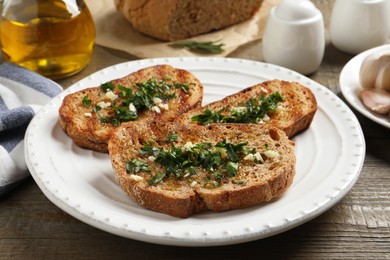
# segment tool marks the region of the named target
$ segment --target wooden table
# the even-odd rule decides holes
[[[31,178],[5,197],[0,200],[0,259],[84,259],[88,258],[99,259],[159,259],[246,258],[267,259],[271,258],[344,259],[390,259],[390,130],[368,120],[355,111],[363,129],[367,146],[365,162],[359,179],[350,192],[336,205],[320,216],[302,225],[284,233],[261,240],[236,245],[206,248],[189,248],[155,245],[115,236],[85,224],[59,209],[46,198]],[[318,71],[309,77],[328,88],[341,97],[338,80],[341,69],[353,56],[339,51],[328,43],[323,62]],[[57,81],[65,88],[92,73],[111,65],[136,59],[128,54],[96,46],[91,62],[86,69],[70,78]],[[240,48],[229,56],[262,61],[261,50],[261,41],[256,41]],[[327,26],[333,1],[318,0],[313,2],[323,11]]]

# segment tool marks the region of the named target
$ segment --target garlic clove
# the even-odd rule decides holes
[[[379,89],[364,89],[366,90],[362,90],[359,94],[359,97],[365,106],[371,111],[382,115],[390,113],[390,93],[386,91]]]
[[[379,51],[367,56],[367,58],[363,60],[360,70],[359,76],[362,87],[366,89],[376,88],[377,89],[382,89],[390,91],[390,50],[384,51]]]

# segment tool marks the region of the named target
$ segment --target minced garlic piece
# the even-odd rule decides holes
[[[102,101],[97,104],[100,108],[102,108],[103,109],[111,106],[111,103],[110,102],[106,102]]]
[[[149,156],[148,159],[149,161],[154,162],[156,159],[156,157],[154,156]]]
[[[280,106],[277,106],[275,110],[275,113],[278,114],[284,111],[284,107]]]
[[[255,153],[254,155],[257,161],[263,162],[264,164],[264,160],[259,152]]]
[[[266,122],[270,120],[270,118],[266,113],[262,119],[265,123]]]
[[[108,99],[112,100],[112,101],[118,98],[118,95],[117,95],[111,91],[108,91],[105,95]]]
[[[264,153],[264,155],[268,157],[269,158],[275,158],[279,156],[279,153],[275,151],[271,150],[266,150]]]
[[[154,106],[150,109],[153,111],[157,113],[161,113],[161,111],[159,107],[158,106]]]
[[[154,104],[158,105],[162,103],[162,99],[161,99],[157,97],[153,98],[153,100]]]
[[[265,123],[262,119],[258,118],[256,120],[257,125],[258,124],[264,125]]]
[[[165,103],[162,103],[158,105],[158,107],[165,110],[169,110],[169,105]]]
[[[254,155],[253,154],[249,154],[247,155],[243,158],[243,159],[247,161],[254,161]]]
[[[143,180],[145,179],[141,176],[133,174],[131,174],[130,177],[134,180],[138,182]]]
[[[86,112],[88,113],[84,113],[84,116],[88,117],[92,117],[92,113]]]
[[[137,111],[137,110],[133,103],[130,103],[129,106],[129,110],[136,113]]]
[[[249,161],[253,161],[258,160],[256,161],[264,162],[264,161],[260,153],[258,152],[254,154],[249,154],[243,158],[244,160]]]

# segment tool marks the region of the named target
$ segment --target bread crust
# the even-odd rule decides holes
[[[223,108],[227,108],[231,109],[236,107],[252,98],[257,98],[262,95],[266,96],[276,92],[280,93],[283,99],[283,101],[279,103],[279,111],[268,114],[271,120],[260,122],[265,124],[277,127],[283,130],[290,138],[307,129],[311,124],[317,109],[317,102],[313,93],[306,87],[299,83],[279,80],[275,79],[258,84],[228,96],[221,100],[216,101],[199,108],[187,112],[178,117],[175,121],[185,124],[199,124],[191,120],[192,117],[203,113],[208,109],[215,112]]]
[[[61,126],[65,133],[73,139],[74,143],[81,147],[101,152],[108,152],[107,145],[109,139],[112,131],[117,127],[110,123],[103,123],[96,113],[91,113],[93,106],[102,101],[107,102],[113,102],[106,98],[104,93],[100,87],[88,88],[68,95],[65,97],[59,109],[59,121]],[[185,83],[189,84],[189,89],[187,93],[180,89],[175,90],[176,97],[167,102],[169,109],[164,111],[162,108],[160,113],[150,110],[139,113],[139,118],[135,121],[152,120],[161,120],[172,121],[179,115],[190,110],[201,106],[203,95],[203,87],[199,80],[192,74],[185,70],[174,68],[169,65],[157,65],[151,67],[145,68],[118,79],[111,81],[116,86],[121,85],[136,91],[139,89],[133,84],[145,82],[150,79],[164,80],[168,78],[175,83]],[[84,106],[82,99],[86,96],[92,101],[91,107]],[[120,91],[116,87],[113,92],[119,95]],[[107,112],[111,111],[109,107]]]
[[[295,175],[295,167],[294,144],[280,129],[273,127],[266,127],[260,128],[255,125],[221,124],[209,125],[205,127],[168,122],[144,122],[140,123],[125,123],[115,130],[109,142],[109,152],[116,180],[121,188],[132,198],[145,208],[177,217],[186,218],[192,215],[206,210],[221,211],[244,208],[269,201],[283,194],[291,184]],[[233,143],[248,142],[248,146],[255,147],[264,153],[266,143],[268,148],[276,151],[280,155],[275,159],[267,158],[263,164],[258,164],[243,161],[240,165],[237,175],[231,178],[220,186],[212,188],[200,185],[206,173],[198,169],[197,175],[190,181],[196,181],[198,185],[193,185],[184,177],[177,179],[171,176],[156,184],[150,185],[146,181],[152,177],[150,173],[137,173],[143,178],[136,180],[126,169],[126,162],[140,157],[139,150],[145,141],[153,139],[162,147],[167,144],[159,141],[172,133],[177,133],[179,137],[174,143],[179,146],[190,141],[194,143],[205,142],[215,143],[224,139]],[[154,170],[164,172],[164,167],[153,162],[148,162]],[[238,184],[238,180],[246,180],[244,184]]]
[[[252,17],[260,7],[262,0],[218,0],[214,1],[204,0],[141,0],[114,0],[117,9],[132,25],[137,30],[145,34],[162,40],[173,41],[187,38],[227,27],[244,21]]]

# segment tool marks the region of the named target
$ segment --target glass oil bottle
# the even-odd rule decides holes
[[[95,28],[93,19],[86,4],[81,0],[4,0],[1,12],[0,27],[0,32],[1,50],[6,61],[12,62],[29,69],[35,71],[44,76],[54,79],[62,78],[76,73],[84,68],[89,62],[93,51],[95,39]]]

